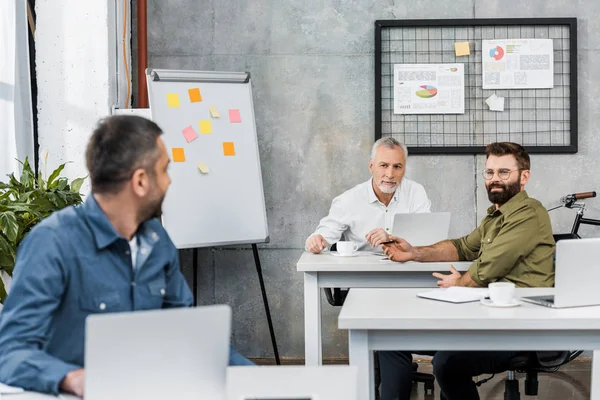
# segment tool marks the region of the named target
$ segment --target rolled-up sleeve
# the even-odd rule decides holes
[[[479,227],[472,232],[470,234],[460,238],[450,240],[455,247],[457,251],[460,261],[470,261],[475,260],[478,256],[481,245],[481,233]]]
[[[36,391],[57,394],[60,383],[67,373],[82,366],[67,363],[48,354],[45,350],[53,314],[60,304],[68,277],[60,262],[58,241],[51,230],[39,227],[26,237],[19,249],[11,289],[0,315],[0,382]]]
[[[490,283],[498,281],[507,275],[515,266],[519,260],[527,256],[536,246],[538,241],[536,239],[539,235],[539,223],[537,214],[533,209],[528,207],[520,210],[517,215],[512,215],[501,227],[498,234],[488,243],[483,244],[484,248],[479,257],[469,268],[469,272],[472,279],[481,286],[486,286]]]

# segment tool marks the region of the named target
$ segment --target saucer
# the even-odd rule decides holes
[[[340,257],[354,257],[359,255],[358,251],[351,254],[347,255],[343,255],[339,253],[336,251],[332,251],[329,253],[333,256]]]
[[[495,303],[490,299],[486,298],[480,300],[481,304],[482,304],[489,307],[500,308],[507,308],[520,306],[523,302],[522,301],[517,299],[513,299],[510,303],[503,304],[499,304]]]

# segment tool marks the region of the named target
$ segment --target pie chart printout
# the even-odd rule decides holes
[[[502,59],[504,55],[504,49],[500,46],[496,46],[495,48],[491,48],[489,52],[489,56],[497,61]]]
[[[438,91],[439,90],[435,87],[430,85],[424,85],[420,86],[421,90],[416,91],[416,95],[421,98],[431,98],[436,96]]]

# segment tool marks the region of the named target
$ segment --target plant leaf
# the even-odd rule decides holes
[[[5,300],[7,296],[6,290],[3,282],[1,278],[0,280],[0,303],[4,303]]]
[[[54,181],[59,175],[65,167],[66,164],[64,163],[62,164],[54,170],[50,176],[47,181],[47,188],[49,188],[54,187],[53,183]]]
[[[16,215],[11,211],[6,211],[0,214],[0,226],[7,239],[11,242],[16,242],[17,237],[19,228]]]
[[[79,195],[81,187],[87,177],[86,175],[86,177],[74,179],[71,183],[71,192],[78,193]]]

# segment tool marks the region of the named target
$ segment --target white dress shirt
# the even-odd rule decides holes
[[[333,201],[328,215],[321,220],[315,232],[311,235],[320,234],[330,245],[339,241],[343,234],[345,239],[353,242],[359,245],[358,250],[368,250],[372,249],[364,237],[367,233],[376,228],[384,228],[390,235],[394,213],[407,213],[430,212],[431,203],[427,196],[423,186],[411,180],[403,178],[400,185],[396,190],[390,204],[386,206],[378,200],[372,185],[372,179],[360,184],[338,196]]]

